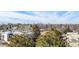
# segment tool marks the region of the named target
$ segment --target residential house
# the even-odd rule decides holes
[[[68,42],[78,42],[79,40],[79,33],[77,32],[69,32],[65,35],[65,39],[66,38]]]
[[[8,31],[4,32],[1,32],[1,40],[7,42],[8,41],[8,37],[9,38],[14,34],[12,32]]]

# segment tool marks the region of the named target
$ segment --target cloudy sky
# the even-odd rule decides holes
[[[29,24],[38,23],[49,24],[47,23],[54,24],[79,24],[79,11],[15,11],[5,12],[1,12],[0,10],[0,24],[14,23],[26,23],[24,24],[31,23]]]

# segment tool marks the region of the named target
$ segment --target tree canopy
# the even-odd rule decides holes
[[[69,32],[73,32],[72,31],[69,26],[67,28],[63,30],[63,33],[67,34],[65,33]]]
[[[36,46],[38,47],[42,46],[40,47],[63,47],[67,46],[67,42],[65,40],[61,39],[60,38],[58,34],[54,31],[49,31],[44,34],[46,35],[41,35],[36,41]]]
[[[31,47],[35,46],[34,41],[27,38],[26,36],[22,35],[16,35],[12,36],[10,39],[9,37],[9,42],[8,46],[15,47]]]
[[[32,31],[34,34],[33,35],[33,39],[36,39],[40,34],[40,30],[38,26],[34,24],[34,25],[31,26]]]

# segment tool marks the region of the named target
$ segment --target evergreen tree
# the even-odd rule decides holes
[[[36,46],[39,47],[64,47],[68,46],[68,44],[65,40],[61,39],[60,38],[58,34],[56,32],[52,31],[47,31],[49,32],[44,33],[44,35],[41,35],[36,41]]]
[[[34,40],[37,39],[37,38],[40,34],[40,28],[35,24],[31,26],[31,27],[33,34],[33,38]]]
[[[10,39],[9,37],[9,42],[8,46],[15,47],[34,47],[35,45],[34,41],[27,38],[26,36],[22,35],[16,35],[12,36]]]
[[[67,28],[63,30],[63,33],[67,34],[65,33],[69,32],[73,32],[72,31],[69,26]]]

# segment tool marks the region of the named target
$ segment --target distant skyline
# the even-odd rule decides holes
[[[35,24],[39,23],[46,24],[79,24],[79,11],[12,11],[8,12],[10,11],[2,12],[0,10],[0,24],[14,23],[18,23],[29,24]]]

